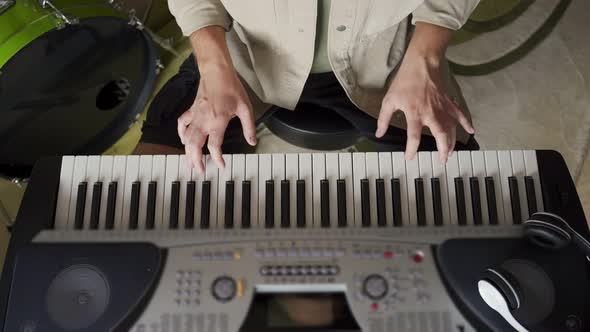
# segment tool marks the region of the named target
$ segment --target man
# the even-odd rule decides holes
[[[413,159],[419,149],[439,151],[439,160],[444,163],[454,149],[477,149],[472,125],[462,96],[448,69],[444,55],[453,31],[462,27],[480,0],[317,0],[170,0],[169,6],[184,34],[189,37],[195,53],[183,65],[178,75],[172,79],[160,93],[151,106],[136,153],[149,154],[186,153],[190,165],[203,172],[202,151],[205,145],[218,167],[224,167],[222,151],[236,153],[233,149],[242,136],[251,146],[256,144],[255,122],[268,115],[272,105],[292,110],[300,101],[333,110],[351,122],[365,136],[378,142],[381,149],[400,150],[405,146],[406,159]]]

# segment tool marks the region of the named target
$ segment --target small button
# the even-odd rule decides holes
[[[323,256],[326,257],[333,257],[334,255],[334,249],[332,248],[324,248],[323,252]]]
[[[421,263],[423,261],[424,257],[424,253],[421,251],[416,251],[413,255],[413,259],[415,263]]]
[[[383,253],[383,257],[386,259],[392,259],[393,257],[393,252],[391,251],[386,251]]]
[[[264,250],[260,249],[256,249],[254,253],[255,257],[258,258],[262,258],[264,255]]]
[[[322,252],[322,250],[317,248],[313,248],[311,251],[311,256],[314,257],[320,257]]]
[[[199,261],[202,260],[202,255],[199,253],[193,253],[193,260]]]
[[[260,270],[261,275],[265,276],[270,274],[270,271],[269,267],[265,266],[263,266]]]
[[[207,261],[212,259],[212,254],[210,252],[206,252],[202,254],[202,259]]]
[[[371,310],[376,311],[380,308],[379,307],[378,303],[372,303],[371,306]]]
[[[297,255],[297,250],[294,248],[290,248],[288,251],[288,256],[291,257],[296,257]]]
[[[277,257],[286,257],[287,255],[287,250],[284,248],[279,248],[277,251]]]
[[[342,248],[338,248],[337,250],[336,248],[335,255],[337,257],[343,257],[345,254],[345,250]]]
[[[342,25],[339,25],[336,29],[341,32],[346,30],[346,26]]]
[[[275,257],[275,250],[270,248],[267,248],[266,250],[265,248],[264,255],[266,258],[270,258]]]
[[[319,270],[317,266],[311,266],[309,270],[309,274],[312,275],[317,275],[319,272]]]
[[[310,255],[311,250],[308,248],[300,248],[299,253],[300,256],[303,257],[309,257]]]
[[[233,260],[234,256],[232,252],[227,252],[223,253],[223,259],[229,261],[229,260]]]

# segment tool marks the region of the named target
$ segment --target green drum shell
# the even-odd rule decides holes
[[[24,47],[42,35],[52,30],[60,28],[64,24],[62,20],[56,17],[52,9],[43,9],[37,0],[20,0],[0,16],[0,69]],[[125,13],[119,11],[114,8],[105,1],[93,0],[76,1],[70,0],[56,0],[51,2],[63,13],[68,16],[72,16],[81,19],[92,17],[117,17],[126,18]]]

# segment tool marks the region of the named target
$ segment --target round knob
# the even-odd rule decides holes
[[[366,296],[372,300],[380,300],[384,298],[387,294],[388,290],[388,285],[386,279],[380,275],[373,274],[365,278],[363,285],[363,290]]]
[[[214,298],[221,302],[227,302],[232,300],[236,295],[237,288],[236,281],[232,278],[226,276],[222,276],[214,280],[212,287],[212,294]]]

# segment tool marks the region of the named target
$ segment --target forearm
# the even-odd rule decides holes
[[[232,60],[230,56],[225,37],[225,29],[219,26],[208,26],[193,32],[190,36],[191,43],[198,65],[201,76],[206,76],[209,72],[216,71],[220,69],[234,69]]]
[[[417,22],[414,32],[406,53],[406,57],[417,58],[423,58],[431,65],[438,66],[445,55],[446,49],[451,39],[453,31],[447,28],[424,22]]]

